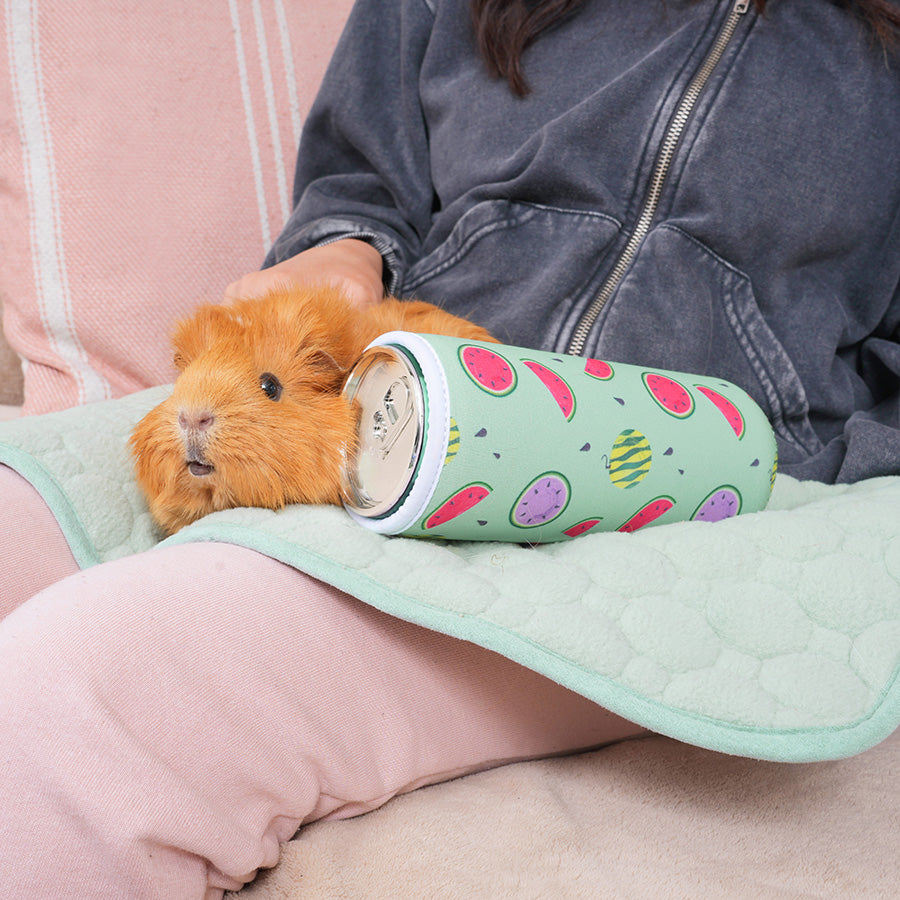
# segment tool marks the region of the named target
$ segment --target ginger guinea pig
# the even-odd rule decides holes
[[[282,288],[259,298],[241,300],[225,305],[205,305],[176,327],[173,339],[175,365],[180,371],[171,396],[148,413],[134,429],[130,441],[137,479],[156,523],[169,534],[211,512],[243,505],[277,509],[291,503],[340,503],[340,475],[344,451],[355,443],[354,420],[349,405],[340,394],[348,370],[375,336],[394,330],[441,334],[473,340],[495,341],[484,329],[423,302],[388,299],[378,305],[362,309],[350,307],[338,289],[328,287]]]

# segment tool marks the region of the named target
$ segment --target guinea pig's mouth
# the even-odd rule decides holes
[[[204,477],[209,475],[214,471],[214,467],[211,465],[206,463],[199,459],[187,459],[187,468],[192,475],[198,477]]]

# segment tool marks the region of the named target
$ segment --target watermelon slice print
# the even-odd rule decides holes
[[[547,472],[532,481],[519,496],[510,513],[510,519],[514,525],[525,528],[537,527],[554,520],[564,511],[569,502],[571,491],[568,480],[559,473]]]
[[[498,353],[487,348],[474,345],[462,345],[458,351],[460,362],[465,372],[481,389],[494,396],[505,396],[515,388],[517,380],[515,371],[509,362]]]
[[[563,378],[540,363],[529,360],[523,360],[524,365],[533,372],[550,392],[568,422],[575,414],[575,397],[569,386]]]
[[[564,534],[573,538],[586,533],[596,526],[601,521],[601,517],[586,519],[564,530]]]
[[[669,414],[678,418],[686,418],[694,411],[694,404],[692,396],[684,386],[670,377],[657,373],[645,372],[642,376],[646,388],[658,405]]]
[[[660,496],[649,502],[636,513],[626,522],[616,530],[620,532],[631,533],[651,523],[668,511],[675,505],[675,501],[670,496]]]
[[[482,501],[491,494],[492,489],[489,485],[479,482],[473,482],[455,493],[437,508],[426,520],[423,524],[423,529],[428,530],[444,524],[466,512]]]
[[[592,359],[588,358],[584,369],[585,373],[600,380],[609,380],[614,376],[614,371],[611,365],[605,361],[598,359]]]
[[[715,522],[735,516],[740,512],[742,501],[741,495],[737,489],[729,485],[722,485],[705,498],[691,517],[692,520]]]
[[[700,385],[696,385],[697,389],[713,403],[726,419],[739,440],[743,437],[745,429],[745,424],[743,416],[734,404],[721,394],[709,387]]]

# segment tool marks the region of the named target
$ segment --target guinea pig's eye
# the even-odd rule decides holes
[[[260,377],[260,386],[262,390],[269,399],[277,402],[281,397],[283,388],[281,383],[277,377],[271,373],[263,373]]]

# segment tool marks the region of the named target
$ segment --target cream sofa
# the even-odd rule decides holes
[[[20,359],[11,349],[4,337],[0,333],[0,420],[17,415],[23,399],[22,392],[23,378]]]

